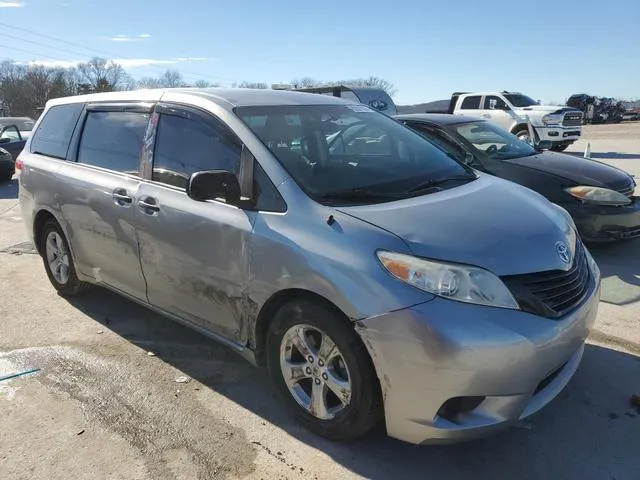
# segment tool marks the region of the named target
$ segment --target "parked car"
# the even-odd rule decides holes
[[[462,161],[481,171],[518,183],[534,190],[565,209],[571,214],[584,241],[591,242],[603,242],[640,237],[640,198],[634,195],[636,183],[633,177],[624,171],[600,162],[570,155],[542,150],[539,145],[537,149],[494,124],[486,121],[464,116],[436,114],[397,115],[398,120],[421,133]]]
[[[469,168],[399,122],[364,105],[329,96],[286,91],[223,89],[168,89],[98,94],[51,100],[17,162],[21,211],[52,285],[63,296],[77,295],[93,284],[101,285],[224,343],[268,371],[288,410],[309,429],[332,439],[351,439],[365,434],[384,417],[388,435],[413,443],[451,442],[487,434],[530,415],[551,401],[565,386],[578,367],[599,303],[600,270],[578,237],[569,214],[531,190]]]
[[[396,105],[389,94],[384,89],[369,87],[359,87],[343,85],[329,85],[331,86],[309,87],[299,88],[295,91],[328,95],[336,97],[343,98],[367,105],[388,115],[394,115],[398,113]]]
[[[581,137],[582,111],[564,106],[544,105],[521,93],[504,91],[502,92],[457,92],[452,95],[448,113],[478,117],[484,118],[517,136],[521,139],[533,143],[540,140],[547,140],[551,142],[553,150],[562,151]],[[535,139],[530,139],[527,117],[529,119],[534,130]]]
[[[28,117],[0,117],[0,129],[12,125],[16,126],[21,138],[24,139],[28,138],[35,124],[35,122],[32,118]]]
[[[23,138],[18,126],[11,124],[0,127],[0,146],[11,154],[14,162],[26,143],[26,138]]]
[[[15,164],[11,154],[6,150],[0,147],[0,182],[9,180],[13,177],[15,170]]]

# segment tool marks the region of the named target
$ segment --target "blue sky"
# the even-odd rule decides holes
[[[573,92],[625,98],[640,98],[640,0],[525,1],[475,0],[437,1],[325,0],[314,2],[275,0],[221,1],[203,0],[0,0],[0,58],[62,65],[96,56],[118,59],[134,77],[157,76],[167,68],[180,70],[188,81],[203,79],[227,84],[244,80],[280,83],[304,76],[330,80],[376,75],[393,83],[397,89],[396,102],[402,104],[447,98],[454,90],[517,90],[546,101],[563,101]]]

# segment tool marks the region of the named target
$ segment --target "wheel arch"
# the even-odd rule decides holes
[[[34,216],[33,225],[33,242],[37,252],[42,256],[43,255],[42,246],[42,234],[44,227],[49,220],[53,220],[57,222],[63,230],[65,230],[61,223],[56,216],[52,212],[48,210],[43,208],[37,212],[38,213]],[[66,231],[65,234],[66,237]]]
[[[251,346],[254,350],[255,360],[258,365],[262,366],[266,365],[266,353],[265,348],[267,335],[270,324],[278,310],[283,306],[288,303],[295,300],[307,300],[319,303],[330,310],[340,319],[353,327],[353,323],[345,313],[335,304],[323,296],[312,291],[298,288],[289,288],[274,293],[263,305],[256,316],[255,325],[253,329],[253,341]]]

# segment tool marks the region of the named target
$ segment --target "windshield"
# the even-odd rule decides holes
[[[473,173],[427,140],[394,120],[363,105],[323,105],[295,106],[237,107],[236,113],[270,150],[294,179],[309,196],[322,203],[374,203],[424,194],[475,179]]]
[[[15,125],[20,131],[31,131],[36,123],[32,120],[24,119],[20,119],[0,118],[0,129],[7,126],[11,125]]]
[[[513,106],[518,107],[526,107],[536,105],[538,105],[538,102],[525,95],[521,94],[504,94],[504,96]]]
[[[475,147],[475,149],[483,153],[491,158],[502,160],[534,155],[538,152],[529,144],[519,139],[514,135],[491,123],[482,121],[452,125],[452,129]]]

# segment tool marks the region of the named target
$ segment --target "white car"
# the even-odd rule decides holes
[[[552,150],[562,151],[581,137],[582,111],[570,107],[562,106],[544,105],[519,92],[498,92],[454,93],[451,98],[449,113],[465,115],[483,118],[505,129],[526,141],[531,141],[527,122],[529,118],[535,132],[535,139],[529,143],[535,143],[541,140],[547,140],[552,142]]]

